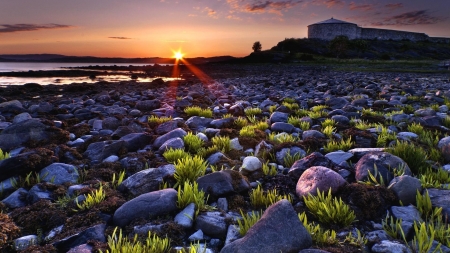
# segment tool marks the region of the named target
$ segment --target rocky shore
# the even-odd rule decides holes
[[[185,69],[184,80],[168,82],[158,79],[150,83],[131,82],[59,85],[28,84],[21,86],[0,87],[0,150],[8,154],[0,163],[0,252],[105,252],[109,247],[107,241],[117,227],[126,235],[138,234],[144,241],[150,231],[161,238],[170,238],[171,253],[195,244],[203,245],[207,252],[413,252],[418,247],[416,226],[429,221],[416,197],[430,195],[431,206],[441,208],[444,239],[434,234],[425,234],[434,248],[450,253],[450,228],[445,217],[450,214],[450,75],[439,74],[340,72],[318,67],[303,67],[299,65],[213,65],[202,69],[206,75],[199,79]],[[194,181],[207,196],[204,208],[191,204],[181,206],[178,199],[183,185],[179,178],[180,161],[171,161],[162,154],[171,149],[185,150],[189,157],[196,155],[207,163],[206,170]],[[318,190],[330,193],[347,204],[356,217],[349,225],[324,221],[305,204],[305,197],[317,195]],[[319,241],[297,215],[306,214],[310,224],[320,225],[322,234],[326,230],[336,232],[335,240]],[[243,236],[239,232],[238,222],[242,214],[261,212],[262,216]],[[258,189],[264,191],[263,197],[274,193],[278,197],[269,205],[256,205],[253,199]],[[387,224],[386,214],[400,222],[404,237],[389,232],[397,226]],[[202,141],[200,148],[192,149],[186,137],[194,135]],[[89,206],[85,205],[98,192],[104,192],[104,198]],[[196,116],[189,109],[196,105],[208,113]],[[401,153],[400,144],[413,147],[412,151]]]

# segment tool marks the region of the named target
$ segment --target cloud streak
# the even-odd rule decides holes
[[[58,24],[0,24],[0,33],[8,33],[21,32],[34,31],[43,30],[58,29],[62,29],[73,28],[74,26]]]
[[[341,0],[313,0],[312,3],[316,5],[324,5],[328,7],[326,8],[341,7],[345,5],[345,2]]]
[[[433,16],[430,14],[428,10],[420,10],[416,11],[407,12],[397,15],[389,17],[388,17],[379,22],[375,22],[371,25],[379,26],[402,25],[424,25],[435,24],[444,20],[445,18]]]
[[[400,8],[401,8],[405,7],[403,5],[403,3],[395,3],[393,4],[386,4],[385,7],[392,10]]]
[[[110,39],[127,40],[129,40],[133,38],[118,36],[111,36],[113,37],[107,37]]]
[[[363,11],[365,12],[370,11],[374,9],[374,5],[372,4],[364,4],[358,5],[353,2],[352,1],[349,5],[349,8],[350,10]]]
[[[282,11],[289,9],[304,1],[302,0],[291,0],[277,1],[273,0],[259,1],[253,1],[255,0],[249,1],[227,0],[227,2],[231,8],[240,12],[253,13],[273,13],[282,16]]]

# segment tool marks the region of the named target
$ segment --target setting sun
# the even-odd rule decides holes
[[[177,52],[175,52],[174,57],[175,59],[180,60],[183,58],[183,54],[179,51]]]

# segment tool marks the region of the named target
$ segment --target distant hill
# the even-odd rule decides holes
[[[450,59],[450,43],[436,43],[428,41],[423,41],[417,42],[402,40],[403,41],[383,40],[364,40],[367,44],[367,49],[362,52],[357,50],[353,45],[351,41],[343,58],[356,58],[379,59],[426,60],[430,59],[439,60]],[[334,57],[333,53],[328,46],[330,42],[328,41],[317,39],[296,39],[292,38],[283,40],[269,50],[273,53],[278,52],[278,53],[282,52],[292,54],[305,54],[325,56],[330,57]]]
[[[157,57],[149,58],[121,58],[117,57],[109,58],[102,57],[82,56],[69,56],[54,54],[24,54],[22,55],[4,54],[0,56],[0,62],[46,62],[69,63],[136,63],[148,63],[169,64],[174,62],[174,59],[170,58],[161,58]],[[208,57],[186,58],[187,61],[194,64],[199,64],[206,63],[228,61],[236,58],[229,56],[217,56],[215,57]]]

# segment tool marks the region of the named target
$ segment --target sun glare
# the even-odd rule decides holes
[[[179,51],[177,52],[175,52],[174,57],[175,59],[180,60],[183,58],[183,54]]]

